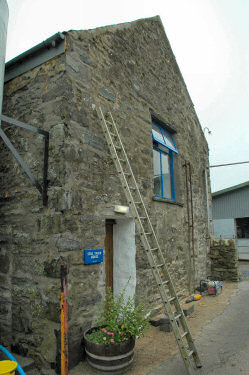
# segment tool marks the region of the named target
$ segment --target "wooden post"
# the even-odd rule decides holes
[[[61,311],[61,375],[68,375],[68,301],[67,280],[67,265],[62,263],[61,268],[61,305],[60,303]]]
[[[106,292],[107,294],[111,288],[112,293],[113,291],[113,226],[116,222],[113,220],[110,219],[106,220],[106,227],[105,248],[105,262],[106,282]]]

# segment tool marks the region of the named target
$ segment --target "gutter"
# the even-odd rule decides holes
[[[21,54],[11,60],[5,64],[5,83],[18,76],[34,68],[55,57],[65,52],[65,33],[58,32],[44,41]]]
[[[213,197],[214,197],[224,194],[232,192],[236,190],[242,189],[243,188],[249,186],[249,181],[245,182],[241,184],[235,185],[231,187],[221,190],[215,192],[211,194],[212,196]]]

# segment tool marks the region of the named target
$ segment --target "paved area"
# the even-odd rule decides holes
[[[249,279],[249,261],[239,261],[239,265],[240,275],[241,280],[245,280]]]
[[[178,348],[173,333],[167,333],[160,330],[160,327],[154,327],[152,326],[145,336],[137,340],[136,344],[134,360],[132,367],[125,373],[128,375],[147,375],[155,369],[156,369],[166,362],[168,358],[174,359],[174,356],[178,354]],[[223,313],[225,308],[229,304],[232,297],[238,293],[238,287],[237,283],[224,283],[223,292],[216,297],[210,296],[203,297],[201,300],[194,303],[194,311],[191,315],[187,317],[189,327],[193,337],[195,339],[201,336],[204,326],[206,326],[216,317]],[[71,375],[92,375],[101,374],[94,370],[84,361],[74,368],[68,373]],[[182,359],[179,358],[178,363],[182,364]]]
[[[237,295],[232,297],[230,303],[225,309],[223,313],[211,321],[211,323],[204,327],[201,335],[196,341],[196,343],[203,367],[194,371],[195,374],[202,375],[235,375],[239,374],[244,375],[248,375],[249,371],[249,285],[249,281],[247,280],[239,283]],[[187,374],[181,357],[177,355],[171,358],[160,366],[149,373],[149,375],[183,375]]]
[[[205,297],[195,303],[195,312],[188,317],[188,324],[193,337],[196,338],[196,345],[203,365],[202,369],[195,370],[193,374],[204,375],[249,375],[249,328],[249,262],[240,262],[241,283],[224,283],[222,294],[216,297]],[[173,333],[160,332],[159,327],[151,327],[151,330],[142,338],[137,341],[136,346],[134,363],[132,367],[126,374],[129,375],[188,375],[182,359],[178,354],[178,350]],[[68,373],[71,375],[94,375],[98,374],[83,361]]]

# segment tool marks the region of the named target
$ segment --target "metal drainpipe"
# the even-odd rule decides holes
[[[210,168],[206,167],[204,172],[205,174],[205,180],[206,196],[207,209],[208,223],[208,232],[210,238],[211,236],[210,229],[211,219],[209,203],[209,199],[208,182],[208,169]]]
[[[191,169],[190,162],[185,161],[184,165],[185,169],[186,193],[187,212],[188,226],[188,236],[189,258],[189,283],[190,291],[194,290],[193,289],[193,273],[194,275],[194,281],[195,279],[195,258],[194,237],[194,224],[193,207],[192,186],[192,182]]]
[[[195,268],[195,254],[194,237],[194,222],[193,207],[193,203],[192,186],[192,175],[190,162],[188,163],[189,167],[189,173],[190,191],[190,196],[191,214],[191,218],[192,236],[192,254],[193,264],[194,280],[195,282]]]
[[[3,92],[4,80],[5,62],[6,44],[7,34],[7,30],[9,14],[8,6],[6,0],[0,0],[0,115],[2,112]],[[0,121],[0,128],[1,126],[1,119]]]
[[[189,217],[189,204],[188,195],[189,197],[188,188],[188,177],[187,168],[187,164],[186,159],[183,166],[185,167],[185,174],[186,192],[186,196],[187,214],[188,232],[188,239],[189,257],[189,286],[191,292],[192,286],[192,270],[190,244],[190,234]]]

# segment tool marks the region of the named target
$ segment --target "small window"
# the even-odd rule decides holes
[[[157,142],[161,143],[164,146],[168,148],[177,153],[178,153],[177,149],[174,142],[172,134],[165,129],[164,129],[154,121],[152,123],[152,136],[154,141]]]
[[[174,178],[173,157],[173,153],[178,153],[178,152],[171,133],[164,129],[158,124],[154,120],[152,123],[153,153],[153,157],[154,179],[154,195],[166,199],[175,200]]]

